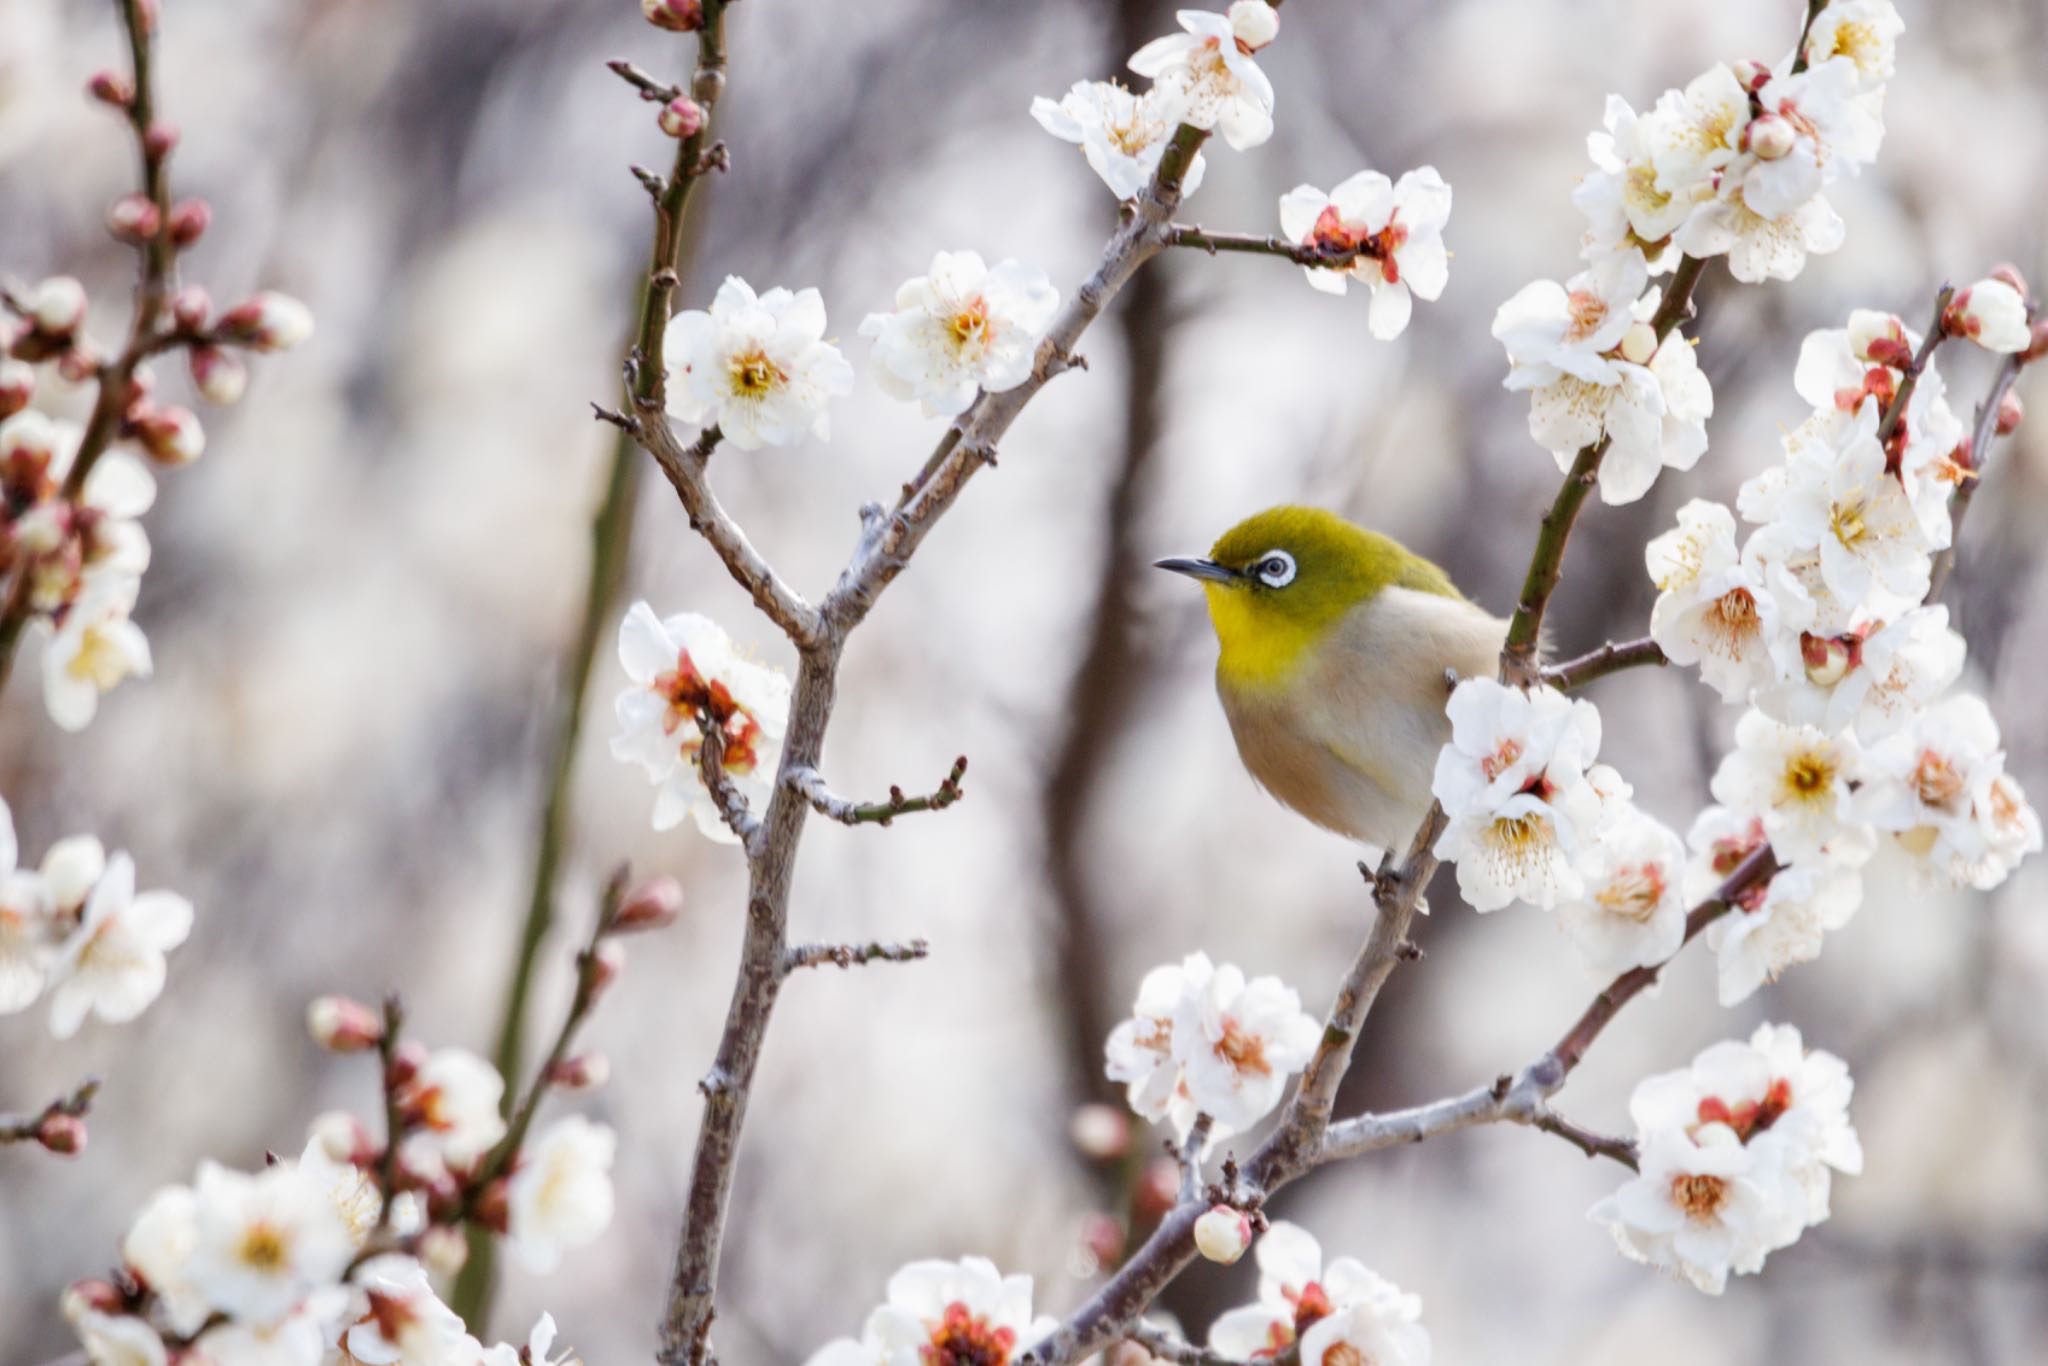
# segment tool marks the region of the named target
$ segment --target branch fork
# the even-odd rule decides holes
[[[907,797],[900,787],[891,786],[887,800],[876,803],[857,803],[833,793],[820,773],[811,766],[793,765],[784,770],[783,784],[807,801],[813,809],[829,819],[850,826],[873,823],[887,828],[897,816],[928,811],[941,811],[960,801],[965,795],[961,785],[969,762],[961,755],[935,790],[926,796]]]

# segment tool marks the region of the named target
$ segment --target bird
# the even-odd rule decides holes
[[[1464,597],[1443,569],[1388,537],[1318,508],[1288,505],[1261,511],[1223,533],[1205,558],[1158,559],[1155,566],[1201,583],[1219,645],[1215,684],[1241,759],[1257,783],[1281,803],[1324,828],[1384,850],[1406,845],[1428,813],[1436,756],[1452,736],[1446,706],[1456,679],[1493,675],[1509,625]]]

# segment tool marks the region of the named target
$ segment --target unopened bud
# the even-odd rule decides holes
[[[703,14],[701,0],[642,0],[643,16],[658,28],[679,32],[696,31],[703,26]]]
[[[438,1225],[425,1230],[420,1237],[417,1255],[422,1264],[431,1272],[444,1279],[456,1277],[466,1263],[468,1255],[468,1240],[460,1228],[443,1225]]]
[[[1132,1192],[1132,1210],[1140,1223],[1155,1223],[1177,1204],[1180,1174],[1178,1164],[1171,1158],[1161,1156],[1148,1164]]]
[[[337,1163],[366,1163],[375,1150],[367,1128],[358,1117],[347,1111],[336,1110],[320,1113],[309,1127],[309,1137],[329,1159]]]
[[[119,109],[126,110],[133,103],[134,89],[128,80],[112,70],[103,69],[92,76],[88,82],[87,89],[92,98]]]
[[[37,1125],[36,1136],[38,1143],[52,1154],[71,1156],[83,1152],[87,1145],[88,1135],[85,1123],[81,1118],[61,1111],[52,1111],[45,1114]]]
[[[2029,294],[2028,284],[2023,274],[2017,266],[2009,261],[2000,264],[1991,271],[1989,278],[1999,281],[2008,285],[2024,298]]]
[[[1847,330],[1848,342],[1856,359],[1865,363],[1896,366],[1902,356],[1909,360],[1911,352],[1902,322],[1896,315],[1876,310],[1856,309],[1850,313]]]
[[[70,384],[81,384],[96,379],[101,360],[99,354],[89,345],[79,339],[56,355],[56,365],[60,375]]]
[[[1082,1247],[1098,1268],[1114,1267],[1121,1261],[1126,1243],[1125,1230],[1120,1222],[1106,1213],[1096,1210],[1083,1217],[1079,1239]]]
[[[206,345],[194,345],[188,357],[190,371],[196,388],[208,402],[223,406],[237,403],[246,391],[249,371],[240,358],[220,348]]]
[[[61,1311],[66,1319],[75,1324],[87,1314],[119,1314],[125,1309],[125,1301],[119,1289],[107,1280],[84,1279],[71,1283],[64,1292],[60,1304]]]
[[[634,891],[620,907],[611,925],[612,933],[626,933],[664,928],[678,919],[683,903],[683,889],[673,876],[662,875],[651,879]]]
[[[2005,281],[1985,278],[1958,292],[1944,315],[1943,327],[1953,335],[1966,337],[1988,350],[2003,354],[2019,353],[2029,348],[2031,336],[2025,303],[2018,290]]]
[[[1624,360],[1637,365],[1647,365],[1655,355],[1659,345],[1655,329],[1647,322],[1639,320],[1632,323],[1623,336],[1619,349]]]
[[[1280,28],[1280,17],[1277,10],[1266,0],[1235,0],[1227,12],[1239,51],[1248,54],[1254,53],[1276,39]]]
[[[694,136],[703,129],[705,115],[703,107],[687,96],[680,96],[665,105],[658,116],[658,123],[663,132],[672,138],[684,139]]]
[[[2008,390],[2001,399],[1997,410],[1996,425],[1996,433],[2001,436],[2009,435],[2019,427],[2024,418],[2024,408],[2022,402],[2017,394]]]
[[[1773,74],[1769,65],[1763,62],[1751,59],[1742,59],[1733,64],[1732,71],[1742,89],[1751,94],[1758,92],[1769,82]]]
[[[303,342],[313,332],[313,318],[306,306],[298,300],[276,292],[264,291],[237,305],[221,317],[217,329],[221,338],[260,351],[271,352],[289,349]]]
[[[1845,676],[1853,665],[1853,652],[1849,643],[1839,638],[1821,637],[1806,633],[1801,636],[1800,647],[1806,678],[1817,687],[1831,688]]]
[[[473,1219],[485,1228],[501,1234],[507,1230],[509,1217],[509,1203],[506,1179],[501,1178],[491,1182],[478,1194],[473,1211]]]
[[[2029,343],[2023,355],[2023,360],[2029,364],[2048,354],[2048,318],[2044,318],[2031,325]]]
[[[25,409],[33,396],[36,376],[34,368],[25,362],[0,356],[0,419],[4,419]]]
[[[180,129],[174,124],[163,122],[152,123],[143,138],[145,151],[151,159],[160,160],[168,156],[177,146],[181,137]]]
[[[1751,151],[1762,161],[1775,161],[1783,158],[1791,153],[1797,142],[1797,133],[1790,121],[1776,114],[1766,114],[1752,121],[1744,131],[1744,136]]]
[[[154,240],[162,229],[163,223],[162,215],[155,202],[147,196],[138,193],[124,196],[113,203],[108,212],[106,221],[109,231],[119,240],[133,244],[141,244]]]
[[[133,420],[138,438],[150,458],[165,466],[181,466],[197,460],[205,449],[205,433],[195,413],[183,406],[146,407]]]
[[[1128,1116],[1119,1108],[1098,1102],[1085,1104],[1076,1108],[1070,1119],[1069,1136],[1076,1149],[1087,1159],[1097,1162],[1111,1162],[1120,1158],[1129,1150],[1131,1127]]]
[[[548,1080],[551,1085],[566,1092],[575,1093],[591,1091],[601,1087],[608,1081],[611,1069],[608,1058],[603,1053],[594,1051],[561,1060],[548,1070]]]
[[[68,336],[75,332],[84,320],[87,304],[86,291],[77,279],[66,276],[55,276],[41,281],[32,292],[28,301],[30,315],[39,331],[50,336]]]
[[[414,1079],[429,1057],[429,1052],[425,1045],[417,1040],[408,1039],[401,1042],[394,1051],[386,1078],[387,1087],[397,1088],[406,1085]]]
[[[203,287],[196,285],[182,286],[173,296],[170,305],[174,322],[181,331],[195,332],[204,328],[212,315],[213,303],[210,295]]]
[[[168,230],[171,241],[180,248],[189,247],[198,241],[210,227],[212,215],[211,207],[205,200],[193,199],[178,203],[171,212]]]
[[[606,990],[622,973],[625,961],[624,949],[615,941],[607,939],[597,945],[591,954],[592,972],[592,982],[591,989],[594,996]]]
[[[1229,1206],[1218,1204],[1198,1218],[1194,1230],[1195,1243],[1202,1256],[1211,1261],[1227,1265],[1238,1261],[1254,1240],[1249,1216]]]
[[[375,1047],[383,1039],[383,1025],[380,1016],[367,1005],[341,995],[324,995],[314,999],[308,1006],[307,1019],[310,1034],[321,1047],[335,1053],[355,1053]]]

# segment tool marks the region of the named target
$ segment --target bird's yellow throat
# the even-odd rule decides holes
[[[1307,660],[1310,649],[1327,630],[1328,623],[1309,617],[1274,610],[1251,592],[1232,584],[1207,583],[1203,585],[1220,648],[1218,671],[1220,680],[1234,687],[1249,690],[1279,690],[1289,685]]]

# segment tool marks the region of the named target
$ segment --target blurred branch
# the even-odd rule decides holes
[[[844,969],[880,961],[903,963],[921,960],[929,955],[929,943],[920,937],[903,944],[872,942],[861,944],[813,944],[792,946],[783,958],[783,972],[787,974],[806,968],[829,964]]]
[[[1541,681],[1561,691],[1572,692],[1608,675],[1641,666],[1663,666],[1669,662],[1661,648],[1653,639],[1647,637],[1624,642],[1610,642],[1587,654],[1568,661],[1541,668]]]
[[[385,1142],[378,1160],[377,1182],[380,1196],[379,1215],[373,1232],[380,1233],[390,1226],[396,1194],[399,1169],[399,1151],[405,1128],[399,1097],[401,1089],[397,1056],[404,1022],[404,1010],[399,996],[393,992],[384,999],[382,1010],[382,1027],[377,1043],[384,1116]]]
[[[89,1112],[100,1085],[98,1078],[88,1078],[67,1095],[54,1100],[34,1115],[11,1115],[0,1113],[0,1146],[21,1142],[37,1142],[51,1151],[68,1155],[78,1151],[83,1139],[82,1128],[74,1121],[81,1121]]]
[[[1970,473],[1957,487],[1950,499],[1951,543],[1934,557],[1929,588],[1924,601],[1931,604],[1940,600],[1955,566],[1958,544],[1964,520],[1983,475],[1991,447],[1998,433],[1998,416],[2002,403],[2028,362],[2026,351],[2008,356],[1999,369],[1991,389],[1977,409],[1969,447]]]
[[[957,758],[948,774],[931,794],[912,798],[905,795],[900,787],[891,786],[887,801],[859,804],[833,793],[816,769],[801,766],[785,769],[783,781],[808,801],[813,809],[829,819],[849,826],[871,823],[887,827],[899,815],[943,810],[963,799],[964,792],[960,785],[968,766],[966,756]]]

